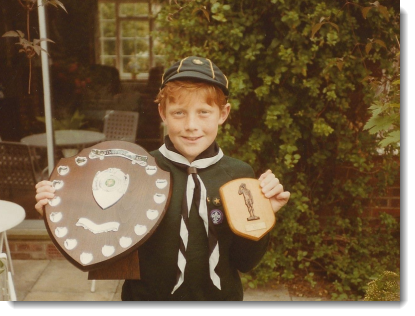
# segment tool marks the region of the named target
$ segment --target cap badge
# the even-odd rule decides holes
[[[203,65],[204,63],[199,59],[193,59],[192,62],[197,65]]]

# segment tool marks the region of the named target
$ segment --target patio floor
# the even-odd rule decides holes
[[[14,269],[15,271],[14,280],[16,291],[18,301],[121,301],[121,289],[124,281],[114,280],[97,280],[95,293],[91,292],[91,282],[88,278],[88,273],[81,271],[65,260],[13,260]],[[244,301],[321,301],[321,298],[308,298],[291,296],[285,286],[281,285],[279,288],[270,290],[247,290],[244,295]]]

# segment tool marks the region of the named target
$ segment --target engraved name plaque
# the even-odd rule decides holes
[[[255,179],[245,178],[230,181],[220,188],[220,193],[225,212],[230,228],[235,234],[251,240],[259,240],[272,229],[276,222],[275,215],[272,209],[270,201],[263,194],[260,187],[259,181]]]

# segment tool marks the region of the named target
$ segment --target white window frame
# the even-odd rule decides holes
[[[148,36],[149,46],[149,68],[154,67],[155,63],[153,48],[153,41],[151,33],[154,29],[154,18],[152,10],[152,0],[98,0],[98,10],[99,10],[99,3],[114,3],[116,12],[115,16],[116,32],[115,45],[116,55],[106,55],[104,51],[104,45],[102,45],[104,37],[101,27],[101,20],[98,12],[98,24],[99,32],[97,42],[97,49],[98,53],[97,55],[99,63],[103,64],[102,57],[115,57],[115,66],[119,71],[121,80],[126,80],[131,79],[131,72],[123,72],[122,62],[122,58],[125,57],[122,53],[121,36],[121,23],[124,21],[148,21],[149,25],[149,32]],[[128,17],[121,17],[119,13],[120,11],[120,5],[125,3],[148,3],[148,10],[149,14],[148,16]],[[148,80],[148,73],[139,73],[136,79],[141,80]]]

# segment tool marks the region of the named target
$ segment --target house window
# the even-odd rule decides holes
[[[150,68],[155,66],[157,61],[160,57],[155,50],[155,46],[151,37],[151,33],[154,29],[154,17],[155,11],[159,9],[151,0],[99,0],[99,49],[100,64],[102,64],[116,67],[119,71],[121,79],[128,79],[132,78],[147,79]]]

